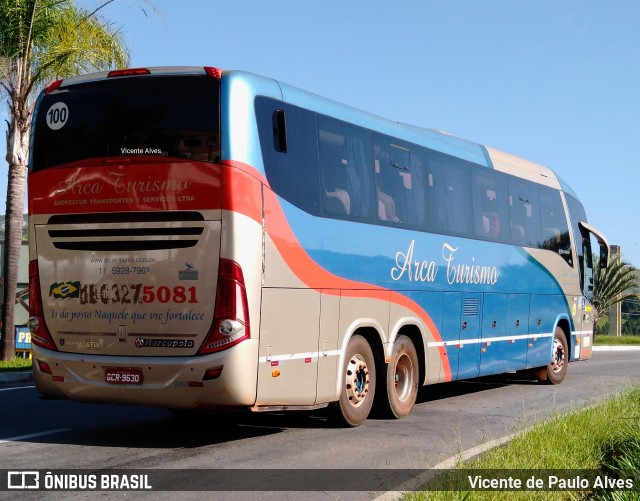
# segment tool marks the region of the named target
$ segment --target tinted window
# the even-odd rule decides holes
[[[572,196],[565,193],[566,200],[569,211],[571,222],[576,251],[578,254],[578,259],[580,263],[582,263],[583,257],[583,245],[589,241],[583,237],[582,232],[578,224],[580,222],[588,222],[583,205],[576,199]]]
[[[271,186],[280,196],[309,213],[327,217],[379,224],[546,249],[557,253],[572,265],[568,223],[559,191],[533,183],[451,156],[267,98],[256,98],[256,110],[261,144],[267,177]]]
[[[495,171],[486,169],[475,169],[472,176],[474,199],[474,227],[475,233],[478,237],[498,241],[510,241],[509,217],[509,197],[507,176]]]
[[[257,98],[255,103],[259,127],[259,133],[266,174],[272,189],[289,202],[312,214],[320,214],[320,195],[318,161],[318,150],[315,114],[303,109],[265,98]],[[282,139],[286,139],[286,152],[282,145]],[[279,130],[284,125],[284,130]],[[279,111],[285,112],[279,115]]]
[[[370,220],[374,213],[374,188],[371,132],[364,129],[322,116],[318,116],[318,146],[321,186],[322,210],[324,215],[360,220]]]
[[[572,258],[570,237],[569,236],[569,228],[566,215],[559,191],[549,188],[540,186],[541,227],[542,233],[541,247],[558,253],[571,265],[573,264]]]
[[[578,224],[580,222],[588,222],[583,205],[575,198],[569,194],[565,193],[567,204],[569,211],[574,237],[576,244],[575,246],[580,252],[581,246],[582,233]]]
[[[377,219],[383,224],[399,225],[414,228],[424,228],[426,223],[426,163],[422,149],[413,145],[402,143],[392,138],[384,136],[377,136],[374,148],[374,164],[376,183]]]
[[[216,161],[219,157],[219,81],[207,76],[148,76],[117,78],[63,87],[44,96],[39,105],[35,126],[31,167],[36,170],[89,158],[135,155],[154,155],[204,161]]]
[[[430,206],[428,216],[430,225],[436,232],[464,235],[470,235],[472,214],[471,193],[471,184],[469,162],[439,152],[428,150],[427,155],[427,178],[428,190],[432,195],[433,202]]]
[[[520,179],[512,178],[509,183],[510,226],[512,242],[517,245],[533,247],[538,247],[540,242],[540,212],[537,188],[533,183],[529,183]]]

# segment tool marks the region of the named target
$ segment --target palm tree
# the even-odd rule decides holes
[[[2,358],[8,360],[15,356],[14,335],[14,314],[23,214],[25,179],[32,109],[38,94],[45,84],[58,78],[63,78],[85,72],[105,70],[128,65],[128,56],[119,31],[98,17],[97,12],[114,0],[106,0],[95,10],[91,12],[76,7],[72,0],[0,0],[0,94],[6,94],[10,118],[6,137],[7,143],[8,178],[5,228],[4,285],[4,303],[2,347]]]
[[[611,306],[626,300],[640,298],[640,294],[638,292],[640,285],[638,270],[630,264],[619,259],[615,259],[610,261],[607,268],[601,268],[597,259],[594,259],[594,277],[593,304],[596,311],[596,316],[594,322],[594,334],[595,332],[595,320],[606,314]]]

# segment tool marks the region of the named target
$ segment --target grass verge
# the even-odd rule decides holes
[[[20,370],[31,369],[32,365],[31,359],[25,358],[16,357],[9,361],[4,361],[0,360],[0,372],[18,371]]]
[[[619,337],[604,335],[597,335],[594,341],[594,345],[608,345],[612,346],[625,345],[636,345],[640,346],[640,336],[623,336]]]
[[[640,500],[640,389],[634,389],[605,402],[590,408],[555,417],[530,429],[505,446],[497,448],[479,458],[460,465],[454,470],[427,485],[428,491],[405,494],[404,501],[431,500],[501,500],[505,498],[523,500],[583,500],[590,499]],[[526,487],[526,480],[534,476],[542,482],[539,490],[524,491],[496,490],[472,490],[469,476],[481,475],[499,479],[507,478],[512,475],[521,477]],[[621,478],[625,471],[635,474],[632,491],[609,488],[598,488],[605,478]],[[565,480],[568,488],[564,490],[549,490],[553,482],[552,475]],[[588,487],[577,481],[572,489],[571,483],[577,476],[588,479]]]

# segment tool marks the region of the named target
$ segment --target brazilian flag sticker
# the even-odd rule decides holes
[[[55,283],[50,286],[50,292],[49,296],[56,299],[79,298],[80,288],[80,281],[72,282]]]

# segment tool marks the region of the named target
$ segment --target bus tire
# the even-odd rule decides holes
[[[546,383],[556,385],[561,383],[564,379],[567,371],[568,357],[569,354],[567,341],[564,331],[557,325],[554,335],[552,353],[552,360],[547,366],[547,376]]]
[[[384,402],[386,414],[397,419],[404,418],[411,412],[417,397],[419,382],[419,365],[417,353],[414,345],[409,337],[401,335],[395,341],[390,362],[387,367],[386,382],[387,397]]]
[[[371,348],[365,338],[359,335],[354,335],[349,341],[345,355],[342,377],[343,384],[337,408],[342,423],[352,427],[358,426],[366,420],[371,410],[375,394],[376,384],[376,372],[374,356]]]

